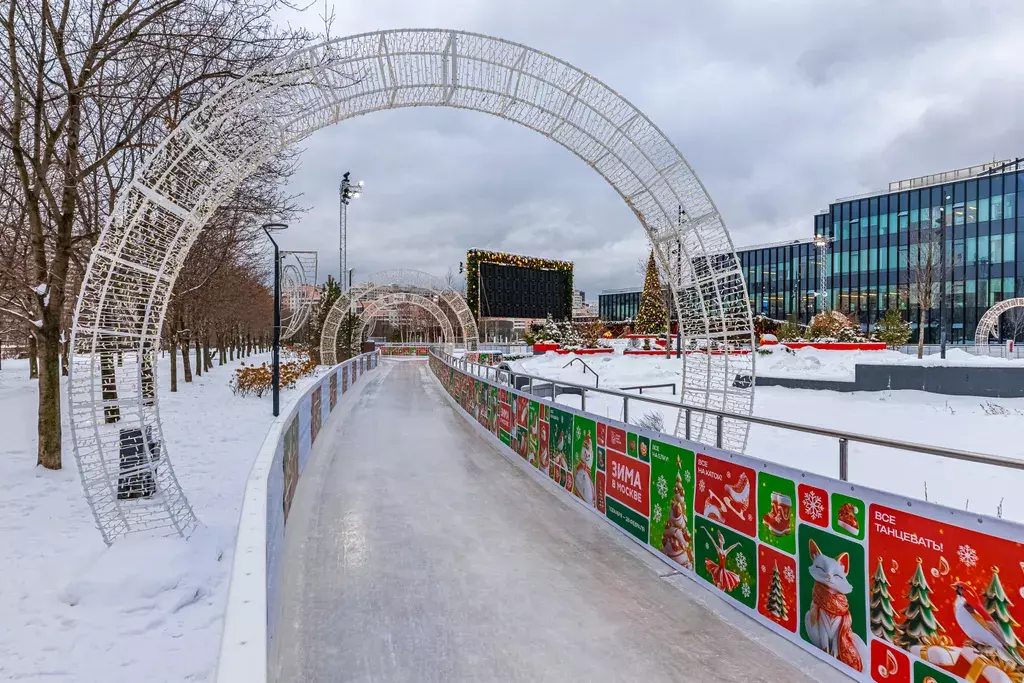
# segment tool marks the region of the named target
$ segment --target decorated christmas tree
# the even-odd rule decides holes
[[[899,644],[906,649],[916,645],[921,645],[923,640],[945,630],[937,620],[935,616],[935,606],[931,598],[932,590],[928,584],[922,565],[922,559],[917,557],[917,567],[910,581],[910,586],[907,593],[908,605],[902,612],[903,622],[899,629]]]
[[[776,561],[774,566],[768,594],[767,605],[767,611],[779,621],[784,623],[788,618],[788,612],[783,589],[781,577],[778,566]]]
[[[651,335],[657,335],[665,332],[667,315],[663,293],[653,252],[651,251],[647,267],[644,286],[638,312],[633,324],[633,330],[634,334]]]
[[[689,531],[687,507],[684,487],[681,474],[682,470],[681,460],[677,455],[677,473],[673,497],[669,505],[670,517],[665,526],[662,538],[662,550],[668,557],[684,567],[693,568],[693,557],[692,538]]]
[[[898,633],[897,616],[892,604],[892,597],[889,591],[889,585],[882,563],[881,557],[879,557],[877,567],[872,579],[870,590],[870,621],[872,633],[877,637],[892,642]]]
[[[996,622],[1001,630],[1008,646],[1015,649],[1020,648],[1022,644],[1012,628],[1021,626],[1010,614],[1008,608],[1014,605],[1007,596],[999,578],[999,572],[998,567],[994,567],[991,581],[984,594],[984,607]]]

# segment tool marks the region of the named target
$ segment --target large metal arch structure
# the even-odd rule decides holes
[[[374,316],[378,313],[403,304],[413,305],[429,313],[437,322],[442,331],[443,344],[453,347],[455,339],[455,332],[448,317],[436,303],[427,297],[409,292],[394,292],[381,295],[368,303],[363,310],[360,316],[360,339],[364,335]]]
[[[1016,308],[1024,308],[1024,298],[1013,298],[998,302],[986,311],[979,320],[976,330],[975,341],[975,346],[988,345],[990,338],[1001,315],[1007,311]]]
[[[604,178],[636,215],[668,276],[683,338],[693,353],[682,361],[682,402],[749,414],[753,399],[753,380],[736,382],[737,375],[753,376],[753,326],[742,273],[728,233],[716,207],[687,161],[656,125],[617,92],[571,64],[524,45],[484,35],[442,29],[381,30],[337,39],[289,54],[231,83],[206,101],[159,144],[122,193],[91,255],[76,308],[68,396],[72,438],[86,496],[106,542],[130,532],[187,533],[198,523],[174,475],[165,443],[157,451],[144,438],[139,470],[153,476],[155,494],[131,501],[118,498],[120,430],[140,430],[163,442],[157,401],[152,398],[153,380],[144,377],[159,348],[164,317],[179,270],[203,226],[246,177],[266,161],[320,129],[362,114],[405,107],[438,106],[485,112],[529,128],[567,148]],[[122,423],[105,424],[101,357],[122,352],[134,362],[115,376]],[[749,427],[741,420],[724,420],[723,446],[744,449]],[[691,437],[713,443],[716,421],[696,412]],[[747,353],[729,353],[742,344]]]
[[[463,296],[449,287],[442,279],[425,272],[412,269],[389,269],[373,273],[363,282],[342,293],[335,302],[325,318],[320,340],[321,362],[328,365],[337,363],[337,342],[342,323],[347,313],[367,304],[375,298],[385,293],[402,291],[415,293],[423,292],[437,297],[437,302],[452,312],[460,327],[463,343],[467,351],[475,351],[478,346],[478,331],[475,320]]]

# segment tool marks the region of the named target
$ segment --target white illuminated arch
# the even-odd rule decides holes
[[[427,297],[407,292],[397,292],[383,295],[370,301],[365,307],[360,317],[361,321],[361,339],[367,328],[378,313],[388,310],[402,304],[417,306],[431,315],[437,322],[442,331],[442,341],[447,346],[453,346],[455,337],[454,329],[448,317],[436,303]]]
[[[997,303],[985,312],[979,320],[976,330],[975,339],[975,345],[987,345],[997,322],[1002,314],[1011,309],[1024,307],[1024,298],[1015,298],[1011,299],[1007,299]]]
[[[358,309],[383,293],[392,292],[404,292],[419,293],[437,298],[437,302],[452,312],[460,327],[463,346],[469,351],[475,351],[478,346],[478,332],[475,320],[464,297],[447,286],[443,280],[422,271],[410,269],[389,269],[372,274],[365,281],[342,293],[326,316],[321,335],[321,363],[328,365],[338,363],[336,348],[342,322],[348,313],[358,313]]]
[[[91,255],[76,310],[68,398],[73,443],[86,495],[105,540],[138,531],[187,534],[197,521],[173,473],[165,444],[157,454],[146,441],[142,468],[152,475],[156,494],[133,500],[119,500],[121,429],[149,430],[155,443],[163,442],[158,406],[143,378],[159,347],[164,317],[177,274],[196,238],[213,213],[254,169],[320,129],[370,112],[407,107],[440,106],[484,112],[518,123],[564,146],[602,176],[635,213],[669,279],[684,341],[697,352],[683,360],[682,402],[749,414],[753,397],[753,382],[735,382],[736,375],[753,375],[753,327],[743,277],[728,233],[712,200],[681,153],[647,117],[615,91],[582,70],[536,49],[485,35],[437,29],[379,31],[339,39],[291,53],[221,89],[167,136],[117,199],[116,206]],[[122,422],[113,426],[104,422],[100,358],[117,351],[128,355],[116,378]],[[747,423],[726,420],[723,445],[735,449],[745,448]],[[715,421],[694,413],[693,439],[714,442]],[[747,355],[728,354],[728,350],[744,345]]]

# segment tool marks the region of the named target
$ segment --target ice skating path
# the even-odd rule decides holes
[[[350,411],[336,411],[315,444],[318,449],[301,481],[289,520],[283,614],[270,670],[277,681],[645,681],[788,682],[848,680],[769,633],[760,634],[790,649],[776,652],[750,638],[697,600],[712,599],[685,577],[660,578],[672,572],[575,503],[558,497],[489,445],[449,403],[423,362],[382,361]]]

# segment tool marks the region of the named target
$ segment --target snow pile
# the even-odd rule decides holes
[[[143,681],[212,681],[218,653],[231,559],[246,478],[272,419],[270,395],[260,399],[233,396],[227,382],[238,361],[214,368],[188,385],[179,379],[179,393],[168,393],[169,360],[163,357],[158,364],[161,415],[168,449],[178,477],[203,526],[187,542],[177,538],[132,538],[120,540],[108,548],[104,545],[85,500],[73,458],[69,428],[65,419],[64,470],[54,472],[35,467],[35,411],[37,382],[28,379],[27,361],[4,361],[0,377],[0,574],[0,680],[33,680],[44,676],[56,680],[114,683]],[[297,398],[313,379],[304,377],[296,388],[282,393],[282,404]],[[254,356],[245,362],[263,362],[268,356]]]

